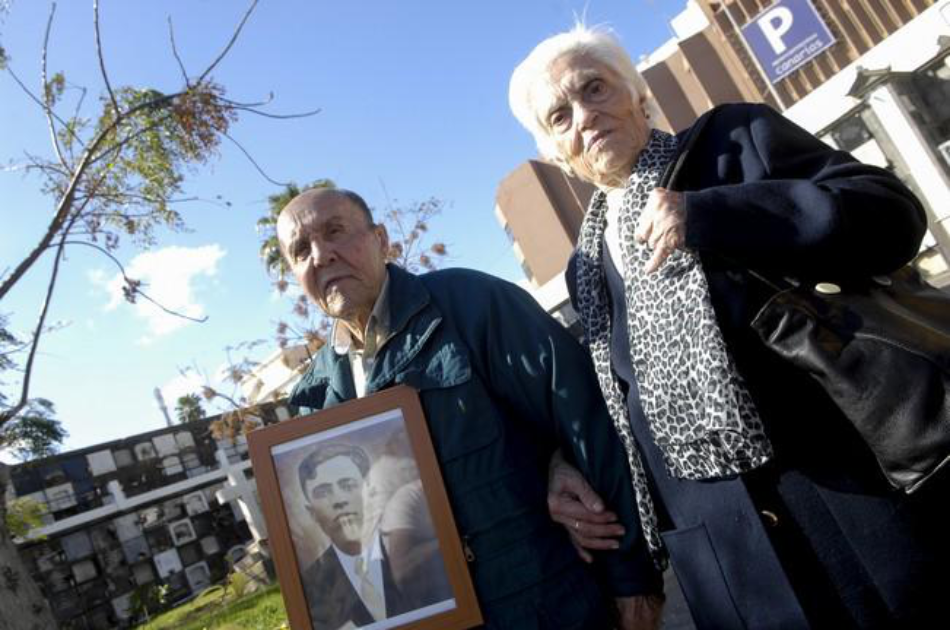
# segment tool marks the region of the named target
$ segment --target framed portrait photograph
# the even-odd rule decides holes
[[[292,630],[386,629],[390,628],[460,630],[481,624],[481,618],[465,559],[417,393],[411,387],[399,386],[316,413],[257,429],[248,435],[250,454],[269,535],[269,543]]]

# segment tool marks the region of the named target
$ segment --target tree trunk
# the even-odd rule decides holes
[[[6,465],[0,462],[0,630],[51,630],[58,627],[47,601],[32,578],[26,566],[22,561],[6,528],[6,509],[5,505],[6,489],[9,482],[9,471]]]

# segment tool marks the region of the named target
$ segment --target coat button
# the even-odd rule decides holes
[[[778,526],[779,522],[779,518],[774,512],[767,510],[761,510],[760,515],[764,523],[769,527],[774,527]]]
[[[828,282],[823,282],[816,284],[814,288],[816,292],[826,295],[833,295],[841,293],[841,287],[836,284]]]

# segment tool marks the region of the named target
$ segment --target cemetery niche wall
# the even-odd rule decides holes
[[[248,489],[234,487],[235,481],[246,484],[251,472],[245,440],[216,440],[208,429],[213,417],[21,464],[12,469],[7,499],[27,497],[46,506],[42,527],[18,543],[18,550],[48,600],[62,629],[130,628],[137,621],[132,618],[132,597],[136,590],[167,584],[168,606],[189,599],[215,583],[223,581],[229,569],[260,536],[260,524],[250,523],[258,512],[256,505],[247,506]],[[285,409],[270,406],[261,411],[264,424],[275,422]]]

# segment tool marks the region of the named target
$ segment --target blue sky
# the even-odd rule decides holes
[[[214,75],[235,100],[254,101],[274,96],[269,111],[280,113],[321,108],[321,114],[305,120],[279,121],[244,115],[231,131],[275,180],[305,182],[327,177],[362,194],[375,208],[438,197],[449,204],[430,228],[450,249],[450,265],[472,267],[516,281],[523,278],[508,242],[493,213],[496,185],[508,172],[536,153],[533,143],[506,107],[510,70],[543,38],[570,27],[575,15],[586,13],[588,23],[611,25],[634,58],[654,50],[671,36],[668,21],[685,7],[685,0],[356,1],[335,2],[263,0],[238,42]],[[219,195],[232,204],[192,203],[182,207],[190,233],[159,233],[159,244],[147,253],[127,245],[116,253],[132,274],[149,282],[148,292],[168,305],[209,319],[201,325],[168,320],[146,304],[132,306],[114,298],[115,268],[104,257],[78,247],[69,252],[49,317],[63,327],[43,339],[31,394],[51,398],[69,435],[64,448],[77,448],[163,426],[151,390],[180,391],[180,370],[196,368],[213,378],[225,361],[224,347],[246,340],[272,337],[275,322],[288,312],[288,302],[276,298],[257,257],[256,219],[266,211],[266,196],[277,191],[231,146],[222,146],[220,156],[188,177],[186,193],[212,200]],[[236,0],[126,1],[101,1],[101,29],[112,85],[149,86],[172,92],[180,81],[167,36],[167,15],[173,18],[178,48],[189,71],[196,74],[220,51],[247,5]],[[14,266],[37,243],[55,202],[39,194],[37,180],[11,171],[0,172],[0,273]],[[90,101],[103,90],[94,54],[91,1],[65,0],[59,3],[49,51],[49,72],[63,71],[70,83],[87,87]],[[0,164],[22,163],[25,153],[50,156],[44,117],[5,73],[0,76]],[[40,51],[49,4],[36,0],[14,0],[0,27],[0,39],[17,74],[38,92]],[[19,332],[32,327],[48,279],[49,265],[40,263],[0,305]]]

